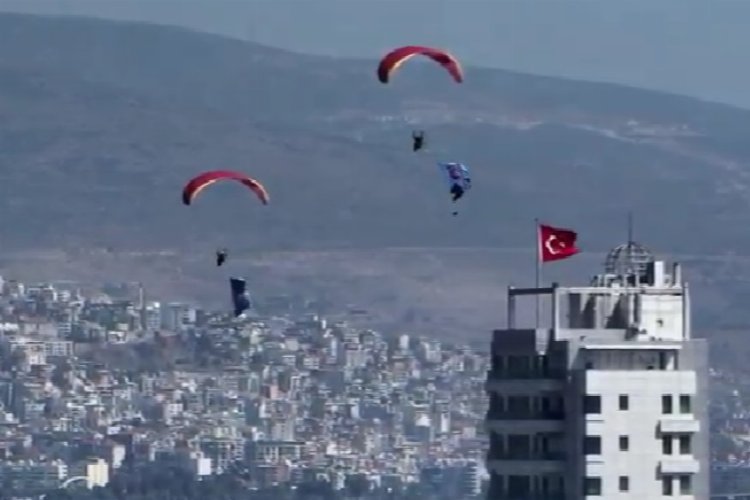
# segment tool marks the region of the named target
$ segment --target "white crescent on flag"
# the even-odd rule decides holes
[[[545,246],[547,250],[551,255],[555,255],[559,254],[561,250],[565,248],[566,246],[565,242],[559,241],[556,235],[552,234],[547,239],[545,242]]]

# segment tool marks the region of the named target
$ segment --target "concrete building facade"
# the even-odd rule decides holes
[[[489,500],[562,500],[634,498],[654,500],[670,498],[707,500],[709,495],[709,456],[707,398],[707,342],[691,338],[689,288],[681,279],[680,264],[675,264],[670,275],[662,261],[647,259],[618,274],[610,271],[595,277],[589,286],[508,289],[508,328],[493,332],[491,369],[486,383],[490,401],[486,424],[491,441],[486,463],[490,475]],[[541,296],[550,298],[551,319],[549,327],[526,329],[516,328],[516,301],[520,296]]]

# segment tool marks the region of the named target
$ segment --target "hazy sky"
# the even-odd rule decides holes
[[[36,13],[88,15],[174,24],[248,39],[300,51],[336,55],[378,57],[387,48],[403,43],[437,44],[450,49],[467,62],[543,74],[607,81],[677,92],[750,107],[750,67],[748,53],[750,43],[750,0],[405,0],[0,0],[0,10]]]

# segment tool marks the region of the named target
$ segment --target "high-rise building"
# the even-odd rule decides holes
[[[627,498],[655,499],[677,497],[684,499],[708,500],[709,460],[707,397],[707,342],[691,338],[689,288],[681,279],[680,264],[674,264],[671,274],[666,271],[664,261],[656,261],[643,249],[633,242],[614,249],[608,258],[606,272],[595,277],[588,287],[508,288],[508,328],[493,332],[492,363],[487,382],[490,403],[486,423],[490,438],[487,466],[491,479],[487,499],[539,500],[569,500]],[[549,300],[551,321],[548,326],[524,329],[516,327],[516,300],[523,296]]]
[[[479,468],[481,465],[473,460],[468,461],[460,468],[458,480],[459,497],[467,498],[476,497],[480,492],[482,483]]]

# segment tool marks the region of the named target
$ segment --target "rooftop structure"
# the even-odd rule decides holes
[[[682,281],[680,264],[674,264],[670,274],[664,262],[653,258],[647,250],[632,241],[611,251],[603,274],[595,276],[588,286],[566,287],[555,284],[546,288],[508,288],[508,328],[493,332],[491,369],[486,382],[490,403],[486,421],[491,440],[486,464],[491,477],[488,499],[516,499],[577,500],[587,498],[658,498],[707,499],[708,487],[707,343],[691,338],[689,287]],[[550,296],[551,316],[548,328],[519,328],[516,324],[516,301],[523,296]]]

